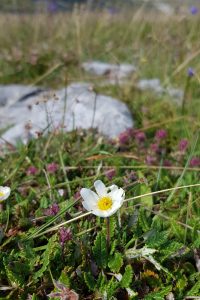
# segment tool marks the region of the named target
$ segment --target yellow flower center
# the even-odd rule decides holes
[[[0,191],[0,197],[4,196],[4,193]]]
[[[111,208],[113,203],[111,198],[107,196],[100,198],[97,204],[99,209],[102,210],[107,210]]]

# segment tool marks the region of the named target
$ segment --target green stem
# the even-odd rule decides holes
[[[108,216],[106,219],[106,226],[107,232],[106,230],[107,236],[106,235],[107,246],[107,251],[109,254],[110,242],[110,219]]]

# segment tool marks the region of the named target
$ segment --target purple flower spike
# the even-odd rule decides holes
[[[62,227],[59,232],[60,237],[59,235],[59,237],[61,246],[63,247],[65,243],[66,242],[72,239],[72,233],[70,228],[68,228]]]
[[[152,143],[150,146],[150,150],[151,148],[152,152],[157,153],[159,152],[159,145],[157,143]]]
[[[53,162],[53,163],[48,164],[47,167],[47,172],[52,174],[56,172],[58,169],[58,165],[57,164]]]
[[[190,11],[192,15],[196,15],[198,12],[199,11],[197,7],[195,6],[191,6],[190,9]]]
[[[31,166],[27,169],[26,174],[29,175],[33,175],[37,174],[38,170],[35,166]]]
[[[149,155],[146,156],[146,161],[147,165],[152,165],[156,164],[157,160],[156,161],[156,157]]]
[[[179,151],[183,152],[186,151],[186,150],[188,146],[188,140],[187,139],[184,139],[180,140],[178,147]]]
[[[200,158],[198,157],[192,157],[192,159],[190,161],[190,167],[200,167]]]
[[[155,139],[161,140],[165,139],[167,136],[167,131],[165,129],[161,129],[157,131],[155,137],[157,138]]]
[[[123,145],[128,143],[129,141],[129,134],[125,131],[126,132],[122,132],[118,137],[118,138],[120,145]]]
[[[145,141],[146,137],[145,133],[141,131],[140,131],[135,134],[135,138],[138,143],[143,143]]]
[[[107,180],[112,180],[113,178],[116,174],[116,170],[114,169],[110,169],[106,171],[105,174],[105,176],[109,179]]]
[[[193,69],[190,67],[189,67],[187,71],[187,73],[189,77],[193,77],[195,73]]]
[[[57,215],[60,209],[58,204],[57,203],[53,203],[55,204],[52,204],[52,206],[45,210],[45,215],[48,216],[53,216]]]

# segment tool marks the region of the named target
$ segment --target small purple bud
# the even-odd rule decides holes
[[[116,170],[114,169],[110,169],[105,172],[105,176],[106,176],[108,180],[112,180],[113,178],[116,174]]]
[[[146,158],[146,163],[149,165],[154,165],[156,162],[156,157],[149,155],[147,155]]]
[[[74,195],[74,199],[77,200],[81,197],[80,192],[81,191],[77,191]]]
[[[46,212],[44,212],[46,216],[53,216],[57,215],[60,209],[58,204],[57,203],[53,203],[55,204],[51,204],[53,205],[44,211]]]
[[[155,135],[156,139],[161,140],[166,138],[167,136],[167,131],[165,129],[161,129],[157,131]]]
[[[53,163],[48,164],[47,167],[47,172],[52,174],[56,172],[58,169],[58,165],[57,164],[53,162]]]
[[[124,183],[127,184],[137,181],[138,177],[137,179],[137,175],[136,172],[132,171],[130,171],[126,170],[125,174],[127,175],[124,177]]]
[[[172,162],[171,161],[166,159],[166,160],[163,161],[163,165],[166,167],[171,167],[172,166]]]
[[[63,247],[65,242],[66,242],[72,239],[72,233],[70,228],[67,228],[64,227],[60,228],[59,234],[59,238],[61,246]]]
[[[150,145],[150,149],[155,153],[158,153],[160,149],[159,150],[159,145],[157,143],[153,143]]]
[[[189,67],[187,71],[188,77],[193,77],[195,73],[193,69],[190,67],[190,69]]]
[[[29,175],[34,175],[38,173],[38,169],[34,166],[31,166],[27,169],[26,174]]]
[[[187,139],[183,139],[179,141],[178,147],[179,151],[183,152],[187,149],[188,145],[188,140]]]
[[[143,143],[145,141],[146,137],[145,133],[141,131],[138,131],[137,133],[136,131],[135,138],[138,143]]]
[[[192,15],[196,15],[198,12],[198,8],[195,6],[191,6],[190,8],[190,12]]]
[[[118,136],[119,144],[123,145],[128,143],[129,141],[129,135],[126,131],[124,132],[123,132]]]
[[[200,167],[200,158],[198,157],[192,157],[190,161],[190,167]]]

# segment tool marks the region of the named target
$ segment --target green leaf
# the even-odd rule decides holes
[[[118,252],[115,252],[114,256],[110,257],[108,264],[109,267],[112,272],[118,273],[120,270],[123,264],[123,259],[122,255]]]
[[[145,207],[149,207],[147,208],[151,209],[153,205],[153,199],[152,195],[146,195],[148,196],[141,197],[141,204]],[[140,191],[141,195],[147,194],[152,192],[150,187],[149,186],[145,184],[141,184],[140,187]],[[143,179],[144,177],[142,173],[140,172],[138,172],[139,179]]]
[[[128,288],[130,285],[132,281],[133,275],[133,271],[131,265],[127,265],[125,269],[125,273],[124,273],[120,282],[120,286],[123,288]]]
[[[165,300],[165,296],[167,296],[170,292],[172,290],[172,286],[169,286],[164,288],[160,291],[153,292],[148,295],[143,299],[145,300]]]
[[[107,253],[106,236],[101,232],[99,232],[95,240],[94,245],[92,248],[95,261],[99,267],[104,268],[107,266]]]
[[[55,251],[58,246],[57,239],[57,234],[55,234],[50,238],[45,251],[44,252],[42,256],[42,262],[41,260],[42,267],[34,274],[33,279],[35,281],[37,281],[38,278],[42,277],[44,273],[47,269],[50,263],[50,262],[53,258],[55,254]]]
[[[200,294],[200,278],[194,285],[191,289],[187,294],[187,296],[199,296]]]
[[[84,279],[86,284],[90,291],[95,291],[96,289],[96,283],[94,279],[94,278],[90,272],[85,272],[84,275]]]
[[[147,243],[148,247],[153,248],[158,248],[167,241],[168,241],[168,232],[166,231],[159,232],[155,230],[152,230],[150,233],[150,234],[146,242],[146,245]]]
[[[146,232],[150,230],[150,226],[151,226],[149,218],[147,213],[145,209],[141,207],[139,211],[139,223],[144,233],[145,232]]]
[[[3,261],[3,262],[7,277],[11,285],[15,288],[23,287],[24,283],[24,276],[18,272],[14,272],[14,271],[10,265],[9,267],[10,262],[8,258],[7,260],[4,256]]]

